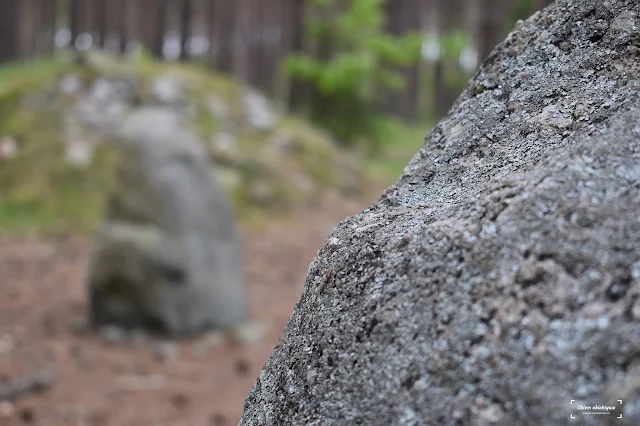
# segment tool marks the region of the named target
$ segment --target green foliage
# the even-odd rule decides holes
[[[395,182],[399,178],[408,162],[419,150],[423,146],[425,135],[431,130],[432,125],[428,123],[423,123],[415,125],[407,125],[394,118],[389,118],[382,121],[380,125],[380,130],[383,141],[380,145],[379,150],[379,154],[370,158],[366,165],[368,175],[383,187],[387,187]]]
[[[454,29],[442,35],[436,36],[430,36],[433,40],[440,45],[440,59],[442,63],[443,71],[443,82],[446,87],[453,90],[460,90],[467,82],[469,75],[459,67],[459,59],[462,52],[473,44],[466,32],[460,30]],[[429,42],[429,38],[427,38],[426,42]]]
[[[440,41],[443,57],[446,60],[457,60],[464,49],[472,45],[472,43],[467,33],[461,30],[451,30],[440,37]]]
[[[285,68],[290,75],[310,84],[315,90],[309,106],[311,117],[328,129],[340,140],[346,143],[353,142],[362,137],[375,141],[379,133],[374,108],[375,101],[381,90],[401,90],[405,85],[397,67],[408,66],[419,60],[421,40],[417,34],[410,34],[400,37],[387,34],[384,28],[385,22],[382,6],[383,0],[311,0],[309,5],[314,10],[306,24],[308,44],[323,54],[303,54],[293,55],[286,60]]]

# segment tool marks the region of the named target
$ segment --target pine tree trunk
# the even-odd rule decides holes
[[[458,95],[458,90],[447,86],[444,77],[447,65],[451,66],[451,64],[445,64],[443,57],[434,65],[434,103],[435,119],[439,119],[445,116]],[[438,33],[442,36],[446,35],[451,31],[463,27],[463,17],[459,12],[462,8],[463,0],[436,0],[435,2],[437,17]]]
[[[482,0],[481,14],[480,19],[480,51],[479,53],[481,60],[486,59],[497,44],[503,39],[506,28],[506,23],[510,15],[510,4],[509,0]]]
[[[218,46],[216,65],[217,69],[222,72],[230,73],[232,68],[234,45],[234,31],[238,6],[236,1],[219,0],[217,10],[219,10],[219,16],[217,20],[218,24],[218,29],[216,30]]]
[[[155,3],[155,11],[153,31],[153,42],[151,49],[153,56],[158,59],[163,59],[164,57],[163,53],[165,29],[166,29],[166,12],[167,0],[158,0],[153,3]]]
[[[128,9],[129,1],[127,0],[120,0],[119,5],[118,15],[119,47],[119,51],[121,54],[125,54],[127,50],[127,46],[129,41],[129,7]]]
[[[12,13],[0,13],[0,63],[4,63],[17,60],[19,56],[19,18],[18,20],[15,12],[19,10],[20,0],[0,0],[0,10],[14,12]]]
[[[209,44],[208,49],[208,60],[213,63],[215,63],[215,59],[217,55],[216,49],[220,49],[216,35],[217,25],[217,15],[218,11],[217,4],[217,0],[205,0],[205,16],[206,22],[205,29]]]
[[[40,33],[38,44],[38,51],[45,54],[53,55],[55,48],[55,39],[57,28],[57,0],[42,0],[41,5],[42,9],[41,14],[41,24],[42,30]]]
[[[234,0],[238,6],[236,18],[232,31],[233,37],[233,43],[231,47],[232,51],[232,74],[244,82],[249,83],[249,65],[248,67],[250,46],[249,42],[251,11],[251,0]]]
[[[290,0],[290,7],[291,31],[291,47],[289,53],[303,53],[304,49],[304,0]],[[306,107],[307,103],[307,91],[304,82],[296,78],[291,78],[289,88],[288,105],[290,110],[299,111]]]
[[[70,46],[72,49],[76,49],[77,38],[81,32],[82,10],[83,12],[82,4],[82,0],[69,0],[69,17],[71,38],[70,39]]]
[[[419,63],[408,67],[398,69],[404,78],[405,86],[400,92],[389,91],[385,91],[382,109],[386,113],[397,116],[407,121],[415,121],[418,117],[419,71]],[[402,36],[409,32],[420,30],[421,20],[421,9],[422,4],[420,0],[390,0],[385,3],[385,13],[387,20],[387,32],[396,36]]]
[[[534,0],[534,3],[537,10],[540,10],[545,7],[551,4],[555,0]]]
[[[37,50],[37,34],[39,33],[40,27],[38,23],[41,10],[36,3],[36,0],[22,0],[17,8],[13,12],[17,15],[17,19],[19,23],[19,57],[25,59],[33,56]]]
[[[181,0],[180,17],[180,31],[181,43],[180,60],[185,61],[189,59],[189,50],[188,52],[190,37],[191,39],[191,26],[192,8],[192,4],[191,0]]]
[[[94,0],[93,7],[94,5],[94,23],[96,27],[98,39],[96,43],[101,49],[104,49],[106,45],[107,32],[108,18],[108,5],[107,0]]]

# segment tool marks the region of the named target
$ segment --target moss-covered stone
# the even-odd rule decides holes
[[[0,69],[0,138],[8,137],[16,141],[16,155],[11,158],[0,158],[0,232],[21,233],[25,231],[89,231],[94,229],[100,218],[105,196],[112,182],[117,158],[110,148],[122,117],[140,106],[162,104],[178,111],[207,146],[213,162],[219,170],[214,170],[234,204],[235,209],[242,221],[262,216],[280,215],[293,207],[313,200],[326,188],[343,188],[344,176],[354,176],[358,186],[364,182],[359,167],[322,132],[297,119],[281,115],[275,108],[269,112],[275,119],[257,127],[247,107],[247,93],[255,100],[261,96],[233,79],[214,74],[201,66],[154,62],[143,58],[126,60],[90,53],[80,62],[65,57]],[[261,101],[257,103],[262,108],[269,103]]]

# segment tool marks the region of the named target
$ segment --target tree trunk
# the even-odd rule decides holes
[[[40,30],[39,17],[41,10],[38,6],[41,6],[34,0],[21,0],[19,6],[13,11],[19,23],[19,54],[20,58],[28,58],[33,56],[37,50],[37,36]]]
[[[163,51],[164,43],[164,38],[166,27],[166,12],[167,0],[157,0],[155,3],[155,10],[153,32],[153,43],[151,49],[153,56],[158,59],[164,59]]]
[[[231,73],[232,67],[234,46],[234,31],[238,6],[237,1],[219,0],[216,9],[220,12],[217,20],[218,26],[217,30],[215,29],[218,46],[216,61],[216,66],[219,71],[227,73]]]
[[[19,56],[19,19],[16,19],[15,13],[0,13],[0,63],[4,63],[16,60]],[[20,4],[20,0],[0,0],[0,10],[9,11],[18,11]]]
[[[291,31],[290,48],[289,53],[303,53],[304,49],[304,0],[291,0],[290,5],[290,13]],[[288,103],[289,109],[296,111],[302,110],[307,105],[307,91],[304,82],[297,78],[291,78],[289,89]]]
[[[69,0],[69,24],[71,36],[70,41],[70,47],[75,50],[78,36],[81,32],[82,10],[83,12],[82,4],[82,0]]]
[[[234,28],[232,32],[234,39],[231,47],[233,52],[232,59],[232,74],[247,84],[250,78],[249,73],[249,61],[250,39],[249,41],[251,18],[251,0],[234,0],[238,6]]]
[[[281,2],[275,2],[271,1],[265,3],[261,10],[262,33],[261,36],[261,70],[259,76],[261,90],[273,97],[276,95],[278,86],[277,77],[278,61],[279,43],[275,36],[275,29],[280,27]]]
[[[481,60],[485,60],[497,44],[502,41],[506,29],[505,27],[510,15],[510,2],[507,0],[482,0],[481,14],[480,19],[480,51],[479,53]]]
[[[208,56],[207,60],[211,62],[215,61],[216,51],[217,46],[216,33],[216,29],[217,25],[216,21],[217,11],[216,4],[216,0],[205,0],[205,8],[204,12],[205,16],[205,32],[208,42]]]
[[[265,69],[263,60],[265,44],[262,36],[265,23],[263,11],[264,11],[264,0],[252,0],[249,5],[249,11],[248,40],[247,63],[249,74],[249,80],[250,84],[263,90],[265,78],[267,74]]]
[[[192,0],[181,0],[180,17],[180,31],[181,43],[180,60],[185,61],[189,59],[189,50],[188,52],[190,37],[191,39],[191,29],[192,7]]]
[[[129,40],[129,11],[128,7],[129,3],[128,0],[120,0],[118,13],[119,39],[119,51],[122,55],[126,53],[127,47]]]
[[[419,64],[411,65],[413,66],[397,69],[404,76],[405,86],[400,92],[389,91],[385,91],[383,109],[386,113],[397,116],[407,121],[415,121],[418,117],[419,71]],[[385,12],[387,23],[387,32],[396,36],[402,36],[410,32],[420,30],[421,2],[414,0],[390,0],[385,3]]]
[[[434,78],[433,82],[434,88],[434,106],[435,118],[439,119],[445,116],[458,95],[458,90],[454,88],[449,87],[445,84],[444,77],[447,66],[456,66],[458,65],[445,64],[442,56],[434,66]],[[438,35],[445,36],[451,31],[463,27],[463,17],[459,12],[462,8],[462,0],[435,0],[434,6],[436,7]]]
[[[555,0],[534,0],[534,3],[537,10],[540,10],[545,7],[551,4]]]
[[[38,43],[38,52],[50,55],[54,53],[55,47],[55,39],[57,28],[57,0],[41,0],[41,7],[42,7],[40,24],[42,29],[40,32]]]
[[[101,49],[105,49],[107,35],[108,15],[108,5],[107,0],[94,0],[93,7],[94,5],[94,23],[96,27],[97,35],[97,39],[95,44],[99,46]]]

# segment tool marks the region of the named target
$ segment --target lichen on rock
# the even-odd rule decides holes
[[[583,424],[640,424],[640,324],[636,318],[640,284],[637,271],[640,254],[640,62],[633,53],[640,44],[640,3],[633,0],[561,0],[519,25],[484,63],[448,115],[434,127],[399,179],[371,207],[339,224],[310,266],[303,293],[277,345],[246,400],[242,425],[314,424],[427,425],[566,425],[572,414]],[[589,405],[617,406],[615,415],[589,416],[572,408],[571,399]]]

